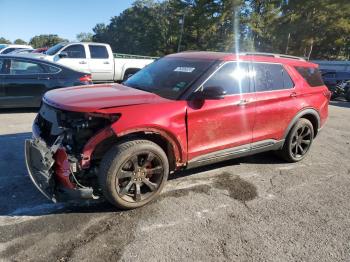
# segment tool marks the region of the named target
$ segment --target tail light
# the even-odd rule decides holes
[[[92,82],[92,76],[90,74],[86,74],[88,75],[85,75],[79,78],[79,81],[82,82]]]

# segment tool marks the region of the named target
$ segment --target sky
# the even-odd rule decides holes
[[[78,33],[83,32],[92,32],[92,28],[98,23],[109,23],[111,17],[118,15],[124,10],[131,6],[134,0],[61,0],[57,1],[51,0],[0,0],[0,36],[13,41],[18,38],[20,38],[28,42],[32,36],[43,34],[56,34],[63,38],[70,40],[75,40]]]

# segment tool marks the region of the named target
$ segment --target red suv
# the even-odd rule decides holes
[[[233,54],[209,52],[185,52],[167,56],[151,64],[131,77],[121,84],[104,84],[53,90],[45,95],[38,115],[33,126],[33,139],[26,141],[26,163],[32,181],[45,196],[54,201],[62,201],[73,198],[93,198],[104,197],[117,207],[126,209],[140,207],[158,196],[170,173],[176,170],[198,166],[266,151],[274,150],[287,162],[298,162],[306,156],[314,139],[327,120],[330,93],[324,84],[316,64],[291,56],[255,53]]]

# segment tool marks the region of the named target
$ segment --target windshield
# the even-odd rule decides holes
[[[48,49],[45,53],[45,54],[50,55],[54,55],[61,49],[68,44],[66,43],[60,43],[58,44],[57,44]]]
[[[123,84],[127,86],[146,91],[151,92],[163,97],[174,100],[179,98],[182,93],[200,76],[209,68],[213,61],[179,58],[163,58],[149,65],[131,77],[126,81]]]

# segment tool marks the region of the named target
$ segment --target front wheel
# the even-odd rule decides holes
[[[159,195],[167,180],[169,172],[169,165],[167,157],[164,151],[156,144],[147,140],[132,140],[118,144],[106,153],[101,163],[99,173],[99,183],[104,195],[109,202],[121,209],[130,209],[140,207],[152,201]]]
[[[314,131],[312,123],[308,119],[302,118],[297,121],[297,122],[288,134],[282,149],[279,151],[277,151],[278,155],[288,162],[296,162],[300,161],[305,158],[310,148],[313,141],[314,135]]]

